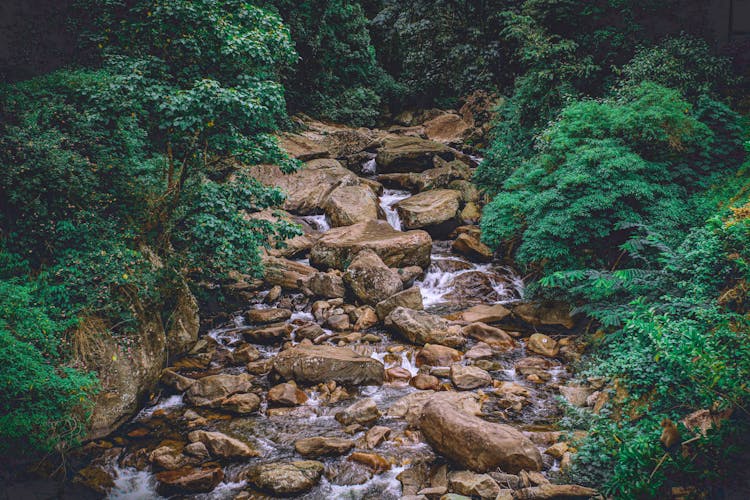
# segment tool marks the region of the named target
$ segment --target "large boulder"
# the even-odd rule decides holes
[[[452,348],[435,344],[427,344],[417,353],[415,361],[418,368],[424,365],[433,366],[450,366],[455,362],[460,360],[462,356],[461,352]]]
[[[307,281],[306,286],[310,293],[314,296],[326,298],[341,298],[345,296],[346,290],[342,276],[333,271],[328,273],[318,272],[312,275]]]
[[[423,123],[427,138],[441,143],[450,144],[456,144],[461,143],[466,136],[471,131],[471,126],[463,120],[461,116],[451,113],[446,113]]]
[[[570,313],[570,305],[560,302],[545,302],[541,303],[533,302],[526,302],[518,304],[513,307],[513,315],[532,326],[536,327],[551,326],[561,326],[565,328],[570,329],[575,326],[575,321]]]
[[[532,442],[519,431],[507,425],[488,422],[476,416],[463,411],[439,393],[430,398],[424,406],[419,421],[419,427],[427,442],[438,452],[461,465],[476,472],[486,472],[499,468],[506,472],[515,474],[523,470],[539,471],[542,467],[542,460],[540,452]]]
[[[433,157],[438,156],[446,160],[452,160],[455,156],[455,151],[440,143],[413,137],[404,136],[385,140],[383,145],[378,151],[376,159],[377,167],[379,173],[404,172],[418,172],[431,168],[433,164]]]
[[[417,285],[397,293],[386,299],[376,304],[376,312],[378,317],[382,320],[392,311],[397,307],[403,307],[415,310],[424,310],[422,295],[420,289]]]
[[[279,142],[281,147],[292,157],[303,161],[307,161],[320,158],[325,158],[330,156],[326,146],[323,142],[320,137],[315,134],[300,134],[284,133],[279,135]]]
[[[305,284],[318,270],[305,264],[284,258],[266,256],[262,259],[264,274],[264,280],[267,286],[280,286],[286,290],[302,290]]]
[[[476,322],[468,325],[463,328],[463,334],[493,347],[508,350],[514,348],[514,343],[512,337],[503,330],[491,326],[481,322]]]
[[[452,245],[452,250],[465,256],[472,260],[483,262],[490,262],[493,258],[493,251],[488,246],[481,242],[479,234],[473,231],[467,231],[459,235]]]
[[[369,425],[374,423],[381,415],[376,405],[375,401],[371,398],[363,398],[343,410],[336,413],[335,417],[337,421],[343,425],[348,425],[355,423],[362,425]]]
[[[388,222],[379,220],[373,220],[345,227],[332,229],[326,232],[316,243],[312,248],[310,254],[310,262],[313,266],[324,269],[330,268],[344,270],[356,254],[365,248],[374,251],[389,267],[400,267],[417,266],[424,268],[429,267],[432,241],[428,233],[421,231],[409,231],[403,232],[394,230]]]
[[[360,185],[345,185],[337,188],[330,194],[323,208],[333,227],[349,226],[353,224],[370,220],[378,219],[382,211],[379,206],[379,201],[377,196],[368,186]]]
[[[440,317],[426,312],[409,309],[402,307],[396,307],[385,319],[385,326],[415,344],[422,345],[429,343],[443,345],[451,347],[459,347],[465,344],[465,338],[461,332],[461,327],[450,322]]]
[[[378,255],[370,249],[364,249],[353,259],[344,276],[344,280],[358,299],[367,304],[374,305],[388,298],[401,291],[403,284],[398,274],[385,265]]]
[[[204,406],[217,407],[221,405],[221,400],[228,396],[239,393],[249,392],[252,388],[253,377],[248,374],[231,375],[227,374],[220,374],[204,377],[195,381],[189,388],[185,394],[185,398],[188,403],[197,406]]]
[[[298,440],[294,442],[295,450],[302,456],[308,458],[315,458],[323,456],[336,456],[344,454],[350,451],[355,445],[354,441],[348,439],[332,437],[315,436]]]
[[[442,237],[448,234],[457,227],[459,223],[458,217],[461,196],[458,191],[447,189],[435,189],[414,195],[399,202],[394,205],[402,222],[402,227],[407,230],[416,229],[423,229],[427,231],[434,237]]]
[[[372,358],[360,355],[348,348],[323,345],[305,345],[301,344],[281,352],[274,360],[273,367],[275,372],[285,379],[302,383],[315,384],[328,382],[332,380],[340,384],[351,385],[379,385],[383,383],[384,377],[384,368],[383,364]]]
[[[305,461],[271,463],[256,465],[249,468],[246,473],[247,480],[252,484],[262,490],[268,491],[276,495],[295,495],[306,491],[314,487],[319,481],[324,470],[323,462],[307,460]]]
[[[495,304],[491,305],[481,304],[468,309],[456,315],[456,319],[464,321],[468,323],[482,322],[483,323],[495,323],[501,321],[511,314],[511,311],[500,304]]]
[[[311,215],[319,212],[334,189],[342,185],[358,185],[362,183],[357,176],[342,166],[340,162],[334,159],[315,159],[305,163],[300,170],[292,174],[284,174],[277,165],[259,165],[250,167],[250,173],[264,185],[277,186],[283,190],[287,195],[282,208],[292,213],[300,215]]]
[[[450,372],[451,380],[456,387],[461,390],[470,390],[486,386],[492,384],[492,378],[488,372],[480,368],[473,366],[465,366],[458,364],[452,364]]]
[[[244,442],[226,435],[220,432],[212,432],[201,430],[189,432],[188,437],[191,443],[200,442],[204,444],[213,457],[228,459],[236,459],[260,456],[260,453],[252,448]]]
[[[435,168],[426,170],[420,174],[411,174],[416,176],[413,190],[419,191],[419,192],[428,190],[448,187],[454,181],[471,179],[472,175],[468,166],[461,161],[455,160],[451,162],[447,162],[436,156],[435,161]]]
[[[202,468],[196,468],[188,466],[179,469],[160,472],[155,476],[158,483],[157,489],[160,494],[165,495],[200,493],[204,493],[212,491],[224,479],[224,473],[220,466],[213,465]]]
[[[449,404],[461,412],[468,415],[477,415],[481,413],[481,404],[477,394],[468,392],[446,392],[436,393],[432,391],[422,391],[409,394],[399,399],[391,405],[387,412],[387,417],[400,418],[404,418],[411,427],[418,427],[425,405],[434,397],[438,397],[445,404]]]

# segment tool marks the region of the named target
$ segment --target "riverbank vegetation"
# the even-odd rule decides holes
[[[76,356],[76,331],[92,315],[104,320],[105,328],[126,344],[136,324],[133,301],[163,309],[164,291],[185,278],[195,290],[238,269],[261,275],[261,248],[297,234],[295,225],[242,215],[279,205],[284,193],[265,187],[236,167],[241,164],[278,163],[285,172],[300,167],[279,148],[274,132],[294,126],[288,115],[299,112],[356,126],[390,123],[403,110],[458,106],[475,90],[489,94],[498,103],[474,181],[489,200],[481,221],[483,241],[530,276],[529,297],[567,301],[585,319],[588,350],[578,366],[579,376],[607,380],[596,412],[569,407],[563,423],[587,429],[569,475],[618,498],[663,497],[676,485],[716,495],[732,469],[747,430],[749,393],[750,182],[747,69],[729,48],[720,54],[710,35],[689,16],[702,2],[671,0],[661,2],[540,0],[401,2],[389,0],[222,1],[80,0],[67,10],[77,54],[58,70],[0,86],[0,419],[0,454],[27,445],[40,451],[66,450],[84,435],[91,394],[97,393],[97,376]],[[664,420],[677,422],[685,448],[664,451],[659,440]],[[684,418],[698,411],[711,425],[687,427]]]

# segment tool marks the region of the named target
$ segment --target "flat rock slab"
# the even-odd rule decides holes
[[[458,216],[460,205],[461,195],[459,191],[447,189],[437,189],[423,192],[405,199],[394,205],[400,217],[404,229],[424,229],[435,237],[446,235],[458,226]]]
[[[286,380],[293,380],[299,383],[313,384],[324,383],[332,380],[340,384],[349,385],[382,385],[384,378],[384,368],[383,364],[372,358],[360,355],[348,348],[323,345],[299,345],[293,348],[282,351],[275,359],[273,365],[274,371]]]
[[[432,240],[428,233],[420,230],[401,232],[394,229],[385,221],[373,220],[344,227],[331,229],[324,234],[311,249],[310,256],[310,262],[313,266],[323,269],[334,269],[345,270],[356,254],[365,249],[369,249],[375,252],[387,266],[400,268],[411,266],[417,266],[424,268],[429,267]]]
[[[324,470],[324,465],[317,461],[308,460],[292,462],[282,462],[257,465],[249,468],[245,474],[248,481],[262,490],[269,491],[277,495],[291,495],[301,493],[310,489],[318,483]]]
[[[439,155],[442,159],[450,161],[456,157],[454,150],[441,143],[414,137],[404,136],[385,140],[383,145],[377,153],[376,162],[379,173],[408,172],[420,172],[432,168],[434,157]]]

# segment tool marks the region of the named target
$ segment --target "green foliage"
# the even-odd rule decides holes
[[[25,82],[0,87],[0,163],[4,174],[0,180],[0,233],[3,239],[2,261],[21,254],[27,265],[3,272],[0,324],[5,361],[0,379],[5,403],[13,408],[0,426],[0,434],[7,444],[21,442],[46,450],[71,444],[86,422],[85,404],[96,379],[73,368],[71,346],[61,340],[84,317],[97,317],[121,340],[139,326],[133,312],[134,302],[158,312],[167,300],[161,295],[176,274],[203,280],[218,279],[231,270],[260,274],[260,248],[298,233],[291,224],[251,220],[243,215],[279,204],[284,198],[278,190],[265,188],[245,173],[241,163],[276,162],[287,172],[297,167],[279,148],[271,134],[286,120],[284,91],[278,80],[281,71],[296,58],[288,31],[277,15],[241,1],[135,1],[81,0],[77,20],[90,66],[63,70]]]
[[[359,2],[340,0],[307,0],[300,2],[285,0],[269,0],[269,4],[273,5],[278,9],[291,31],[300,59],[295,70],[286,76],[285,82],[290,92],[290,103],[293,107],[310,111],[322,117],[359,126],[373,126],[381,111],[381,98],[395,90],[393,81],[378,64],[368,29],[369,23]]]
[[[585,100],[568,105],[561,113],[560,118],[539,135],[534,156],[513,172],[503,184],[503,189],[486,208],[482,222],[484,241],[496,247],[515,238],[518,242],[516,257],[521,264],[543,264],[548,271],[585,267],[610,267],[620,253],[616,248],[626,240],[633,225],[644,224],[679,235],[696,214],[684,210],[690,194],[707,187],[713,174],[725,174],[736,165],[726,160],[740,152],[740,140],[736,134],[717,137],[707,123],[699,120],[705,115],[682,99],[680,93],[646,82],[622,97],[599,101]],[[737,117],[723,107],[721,132],[736,130]],[[725,147],[713,147],[721,141]]]

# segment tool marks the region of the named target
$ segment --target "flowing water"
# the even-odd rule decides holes
[[[362,429],[349,436],[333,415],[364,397],[373,398],[383,415],[376,424],[391,428],[391,437],[373,451],[390,461],[391,469],[374,474],[367,466],[348,460],[346,456],[320,459],[327,469],[319,484],[299,497],[312,500],[336,498],[347,499],[379,498],[385,500],[401,498],[402,488],[398,476],[415,462],[440,463],[445,461],[410,432],[404,419],[384,415],[395,401],[418,390],[408,384],[395,382],[376,386],[362,386],[348,390],[351,397],[330,404],[317,387],[304,388],[308,399],[303,404],[289,408],[269,408],[265,400],[258,412],[245,416],[230,416],[208,410],[202,429],[220,431],[244,441],[261,452],[262,456],[224,465],[224,481],[211,492],[187,496],[199,499],[229,499],[251,487],[243,480],[243,472],[253,464],[301,459],[294,450],[294,442],[303,437],[324,436],[361,440],[365,434]],[[421,289],[425,309],[436,314],[445,314],[478,304],[510,303],[523,297],[523,282],[510,268],[491,263],[475,263],[451,251],[450,242],[436,241],[433,246],[432,263],[416,284]],[[185,440],[188,421],[185,415],[190,408],[179,394],[164,393],[154,405],[144,409],[118,433],[117,441],[120,450],[107,464],[115,484],[107,497],[111,499],[159,499],[154,472],[144,456],[144,450],[151,451],[163,440]],[[546,430],[558,411],[555,401],[556,386],[568,378],[568,373],[558,360],[547,360],[549,380],[541,384],[530,383],[517,369],[518,362],[527,356],[523,341],[518,341],[516,350],[494,353],[482,365],[496,380],[516,383],[528,392],[524,403],[513,406],[490,390],[482,392],[484,417],[491,421],[508,423],[527,431]],[[367,331],[380,337],[380,343],[352,343],[351,348],[384,364],[386,368],[401,367],[414,377],[420,370],[414,361],[419,347],[404,343],[379,326]],[[243,373],[243,367],[225,362],[243,339],[242,332],[246,328],[242,315],[238,312],[230,322],[207,333],[204,338],[216,348],[211,363],[203,369],[204,374]],[[408,191],[385,190],[379,202],[390,224],[400,231],[401,223],[393,205],[411,195]],[[314,320],[309,303],[297,296],[281,296],[296,309],[289,321],[296,326]],[[326,231],[330,227],[324,215],[303,217],[315,230]],[[262,359],[271,359],[281,351],[281,345],[256,345]],[[277,382],[262,374],[253,381],[264,393]],[[265,294],[261,292],[247,308],[268,308]],[[545,470],[555,472],[558,462],[548,462]],[[325,333],[335,339],[335,334],[326,328]],[[148,434],[138,433],[138,429],[148,429]],[[374,163],[366,165],[374,174]],[[466,350],[477,344],[470,340]]]

